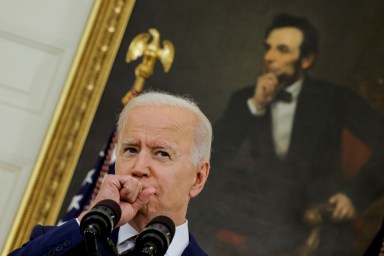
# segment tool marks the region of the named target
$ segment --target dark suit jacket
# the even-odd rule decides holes
[[[305,78],[297,104],[288,153],[283,161],[275,155],[272,133],[270,108],[264,116],[252,116],[246,102],[254,93],[254,84],[234,93],[223,115],[214,125],[214,136],[212,160],[212,169],[205,193],[212,196],[210,200],[218,205],[214,208],[219,210],[212,213],[214,221],[219,225],[257,239],[262,247],[267,247],[269,242],[259,238],[266,236],[270,237],[282,235],[280,242],[290,240],[303,241],[304,236],[297,235],[297,229],[302,225],[302,234],[307,235],[307,230],[302,221],[304,209],[312,204],[325,202],[336,192],[343,192],[351,196],[355,202],[362,203],[361,193],[353,189],[352,182],[343,180],[341,176],[341,147],[343,131],[348,130],[374,151],[371,160],[378,158],[378,151],[382,148],[383,122],[368,104],[346,89],[323,81]],[[279,247],[278,242],[271,242],[271,247]]]
[[[80,256],[87,255],[87,253],[83,237],[80,231],[79,226],[75,220],[71,220],[66,223],[58,227],[54,226],[37,226],[32,230],[30,241],[25,244],[20,248],[10,253],[9,256],[16,256],[20,255],[27,256],[63,255]],[[181,256],[194,256],[207,255],[199,246],[191,233],[189,244]],[[101,245],[99,248],[101,256],[110,256],[114,255],[112,249],[105,245]],[[117,228],[112,235],[112,240],[117,240]]]

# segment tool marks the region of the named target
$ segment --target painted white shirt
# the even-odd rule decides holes
[[[279,158],[284,159],[288,151],[292,132],[293,122],[299,94],[302,88],[303,81],[302,79],[297,81],[293,84],[285,89],[287,92],[291,93],[292,97],[292,102],[286,102],[278,101],[271,103],[272,133],[273,138],[274,142],[275,152]],[[258,116],[265,114],[265,109],[256,109],[252,102],[252,98],[249,98],[247,102],[250,111],[253,115]]]

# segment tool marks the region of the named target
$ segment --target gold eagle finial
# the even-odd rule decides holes
[[[151,28],[148,33],[142,33],[136,36],[132,41],[130,45],[126,56],[126,60],[128,63],[135,60],[143,55],[143,63],[149,66],[153,69],[156,59],[160,59],[160,60],[163,65],[164,71],[168,72],[172,64],[174,57],[174,47],[172,43],[168,40],[163,40],[163,48],[160,48],[160,36],[159,32],[155,29]],[[152,35],[152,40],[149,44],[149,40]]]
[[[135,70],[136,79],[134,84],[132,90],[125,95],[123,99],[123,104],[126,104],[130,98],[141,92],[145,80],[153,74],[154,66],[157,59],[161,61],[164,71],[167,72],[170,70],[174,57],[175,52],[173,44],[168,40],[163,40],[161,49],[160,44],[160,35],[158,31],[154,28],[150,28],[148,33],[142,33],[136,36],[132,41],[129,46],[126,56],[126,62],[130,62],[135,60],[143,56],[143,61],[139,64]],[[152,40],[150,40],[152,36]]]

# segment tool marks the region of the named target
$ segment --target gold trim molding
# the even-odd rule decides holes
[[[28,240],[31,230],[36,224],[49,225],[54,225],[56,221],[68,188],[99,102],[103,92],[118,49],[136,0],[95,0],[90,15],[73,63],[41,150],[14,221],[3,250],[3,255],[20,246]]]

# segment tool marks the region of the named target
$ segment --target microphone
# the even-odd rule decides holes
[[[113,229],[120,219],[121,215],[121,209],[118,203],[110,199],[106,199],[99,202],[86,214],[85,214],[80,223],[80,230],[84,236],[87,249],[89,255],[98,255],[98,249],[97,242],[105,242],[107,238],[111,233]]]
[[[163,216],[158,216],[152,220],[138,236],[136,240],[135,249],[134,248],[135,254],[133,255],[148,256],[163,256],[166,252],[172,240],[175,233],[175,225],[173,221],[169,217]]]

